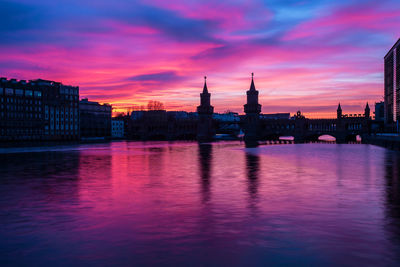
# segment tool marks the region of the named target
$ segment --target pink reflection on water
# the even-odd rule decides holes
[[[61,260],[68,264],[80,263],[124,264],[162,264],[169,263],[186,265],[195,262],[207,264],[258,264],[268,262],[279,264],[315,264],[394,263],[400,243],[393,239],[399,231],[397,215],[399,194],[391,185],[398,180],[397,157],[381,148],[363,145],[310,144],[298,145],[275,145],[246,149],[241,143],[231,142],[201,145],[189,142],[115,142],[108,144],[79,146],[52,152],[36,153],[36,161],[24,161],[16,168],[14,164],[22,159],[24,154],[9,154],[2,169],[6,174],[1,189],[0,206],[4,220],[0,223],[6,231],[0,230],[1,244],[13,249],[8,255],[27,254],[26,259],[39,263],[53,263]],[[25,222],[16,218],[30,218]],[[40,164],[44,160],[49,164]]]

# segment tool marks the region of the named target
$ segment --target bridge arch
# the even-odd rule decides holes
[[[282,135],[280,137],[279,135],[279,140],[286,141],[294,141],[295,137],[294,136]]]
[[[323,134],[319,136],[318,137],[318,141],[334,142],[336,142],[336,137],[330,134]]]

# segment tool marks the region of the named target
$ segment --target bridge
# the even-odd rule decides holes
[[[254,78],[252,74],[250,88],[247,92],[247,101],[244,107],[245,115],[241,115],[239,121],[224,122],[213,120],[214,108],[211,104],[211,95],[208,91],[207,83],[205,78],[203,90],[200,94],[200,104],[197,108],[197,114],[192,114],[189,116],[182,117],[180,112],[176,112],[161,110],[157,110],[144,112],[140,111],[139,118],[128,120],[127,125],[128,138],[144,140],[191,140],[196,139],[200,142],[209,142],[214,140],[217,132],[224,133],[231,131],[237,134],[242,130],[244,133],[244,140],[247,146],[256,146],[259,141],[278,141],[281,136],[292,136],[296,143],[317,141],[320,136],[325,135],[329,135],[335,138],[337,143],[343,143],[355,141],[358,135],[363,139],[371,132],[371,126],[370,109],[367,102],[363,115],[344,115],[339,103],[336,118],[328,119],[310,119],[303,116],[299,110],[291,119],[289,113],[287,118],[276,117],[272,117],[261,114],[261,105],[258,101],[259,92],[255,89]]]
[[[367,134],[369,129],[368,122],[364,117],[344,117],[337,119],[308,119],[303,117],[299,111],[293,119],[265,120],[261,119],[259,123],[259,140],[279,140],[279,137],[284,136],[290,136],[294,137],[295,142],[302,142],[317,141],[320,136],[329,135],[335,138],[337,143],[345,143],[351,141],[356,141],[356,137],[358,136],[362,137],[363,135]]]
[[[337,117],[333,119],[309,119],[304,117],[299,110],[293,118],[285,119],[281,119],[265,118],[261,113],[261,106],[258,101],[259,92],[255,88],[253,73],[250,88],[247,92],[247,102],[244,106],[244,111],[246,115],[241,117],[239,124],[244,131],[244,140],[248,146],[256,146],[258,141],[269,140],[278,140],[282,136],[293,136],[296,143],[313,141],[317,141],[320,136],[325,135],[329,135],[335,137],[337,143],[345,143],[351,141],[356,141],[357,135],[362,138],[370,133],[371,124],[370,109],[367,102],[363,115],[353,116],[343,114],[340,102],[337,111]],[[210,99],[211,95],[208,91],[206,80],[204,82],[203,92],[200,95],[201,102],[197,109],[199,117],[197,128],[197,137],[198,141],[203,142],[211,141],[215,134],[215,128],[212,120],[213,108],[210,104]]]

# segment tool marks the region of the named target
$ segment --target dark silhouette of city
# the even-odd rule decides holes
[[[247,102],[244,106],[245,115],[238,116],[239,120],[227,122],[218,122],[213,118],[214,108],[211,104],[211,94],[207,86],[206,77],[205,78],[202,93],[200,93],[200,104],[197,108],[197,113],[198,117],[189,117],[182,119],[174,119],[168,116],[168,112],[164,110],[156,110],[145,112],[136,112],[143,114],[140,118],[131,123],[132,130],[128,131],[136,134],[131,139],[151,140],[156,139],[166,140],[183,139],[194,139],[194,136],[200,142],[209,142],[215,139],[216,133],[220,132],[224,126],[233,124],[237,126],[236,131],[231,132],[232,137],[237,137],[239,130],[243,130],[245,143],[249,146],[254,146],[258,144],[258,141],[272,140],[276,141],[283,136],[292,136],[297,143],[317,141],[320,136],[325,135],[329,135],[335,137],[337,143],[345,143],[351,141],[356,141],[357,136],[363,137],[371,133],[371,126],[372,120],[370,116],[370,109],[367,102],[363,115],[354,116],[348,115],[344,115],[340,103],[338,106],[337,113],[337,117],[333,119],[309,119],[304,117],[299,110],[295,116],[285,118],[277,116],[265,116],[261,112],[261,105],[258,100],[259,93],[256,89],[254,79],[254,75],[252,72],[250,87],[247,93]]]
[[[398,133],[400,111],[395,109],[400,100],[400,90],[393,88],[399,84],[395,74],[400,70],[400,60],[396,60],[400,44],[400,39],[389,51],[384,58],[385,68],[384,102],[375,103],[375,119],[372,118],[369,103],[366,104],[363,114],[344,114],[340,103],[338,104],[336,118],[314,119],[306,118],[299,109],[292,118],[289,113],[263,114],[258,91],[255,84],[254,73],[251,74],[250,86],[246,93],[246,102],[243,107],[244,115],[231,112],[223,114],[215,113],[211,102],[212,92],[207,85],[207,77],[204,77],[204,83],[200,98],[200,104],[195,112],[175,111],[166,111],[162,102],[149,100],[146,111],[143,106],[138,110],[128,109],[128,113],[112,118],[112,105],[90,101],[86,98],[79,101],[79,87],[66,85],[59,82],[40,79],[30,81],[0,78],[0,87],[1,115],[0,126],[0,145],[5,146],[54,143],[104,141],[115,139],[142,140],[196,140],[202,144],[216,140],[243,140],[248,147],[257,146],[260,141],[305,143],[318,141],[321,136],[328,135],[335,138],[336,143],[356,142],[359,138],[363,142],[400,150],[400,139],[395,135],[377,135],[377,133]],[[281,137],[290,137],[294,140],[281,141]]]

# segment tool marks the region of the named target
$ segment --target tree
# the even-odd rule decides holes
[[[150,111],[155,111],[164,110],[164,104],[162,102],[150,100],[147,105],[147,110]]]

